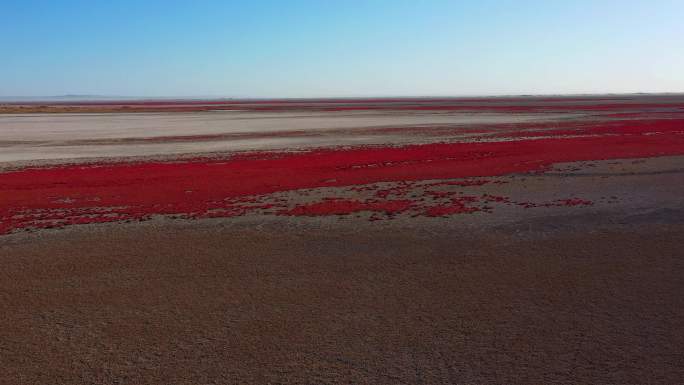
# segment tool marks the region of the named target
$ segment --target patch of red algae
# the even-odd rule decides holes
[[[452,198],[451,199],[449,204],[442,204],[426,208],[424,215],[431,217],[436,217],[447,216],[457,214],[472,213],[484,210],[479,207],[468,205],[480,200],[476,197],[468,196]]]
[[[589,206],[594,204],[593,202],[588,200],[576,198],[570,198],[568,199],[561,199],[546,203],[522,202],[509,202],[525,208],[548,207],[564,207],[585,206]]]
[[[490,136],[493,137],[501,137],[505,138],[528,137],[577,136],[600,135],[641,135],[645,133],[665,133],[680,134],[684,133],[684,120],[680,119],[643,119],[638,121],[625,120],[609,121],[591,124],[581,123],[573,123],[574,127],[570,125],[565,126],[570,128],[559,129],[537,130],[498,133]]]
[[[460,186],[464,187],[477,186],[481,186],[492,182],[490,180],[482,179],[470,179],[472,180],[454,181],[440,182],[432,183],[426,186],[432,187],[437,186]],[[501,184],[506,182],[501,181],[497,181],[493,183]]]
[[[572,198],[570,199],[566,199],[558,200],[552,203],[552,205],[559,206],[574,206],[589,205],[593,205],[592,201],[576,198]]]
[[[559,112],[572,111],[598,113],[620,113],[633,111],[666,112],[675,112],[684,110],[684,104],[674,101],[636,103],[627,98],[482,98],[472,99],[444,98],[405,98],[351,99],[307,99],[285,100],[186,100],[100,101],[51,103],[50,106],[73,108],[94,112],[99,110],[134,112],[156,111],[181,112],[223,110],[260,111],[384,111],[396,110],[417,111],[459,111],[512,113],[527,112]],[[32,102],[18,104],[30,106],[44,106],[43,102]]]
[[[438,143],[397,147],[367,147],[347,149],[324,149],[291,153],[256,153],[224,159],[197,159],[189,161],[86,165],[22,170],[0,174],[0,234],[24,228],[58,227],[63,225],[147,219],[154,215],[177,215],[194,218],[243,215],[249,203],[261,204],[252,197],[291,190],[362,185],[384,182],[457,179],[545,171],[555,163],[596,160],[652,157],[670,155],[684,155],[683,119],[621,122],[617,127],[594,127],[592,136],[576,137],[543,137],[538,139],[489,142]],[[348,205],[347,209],[365,207],[383,211],[382,203],[374,203],[370,206]],[[339,204],[333,211],[343,210]],[[313,210],[328,210],[322,207]]]
[[[376,212],[381,212],[390,215],[401,213],[407,211],[415,203],[410,200],[365,201],[343,199],[328,199],[320,202],[310,204],[300,205],[292,209],[280,211],[278,214],[283,215],[306,216],[344,215],[365,211]]]

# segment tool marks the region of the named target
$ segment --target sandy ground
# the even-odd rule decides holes
[[[225,383],[365,383],[369,384],[508,383],[680,383],[684,375],[682,360],[684,306],[681,253],[683,224],[644,223],[637,226],[594,226],[586,232],[587,218],[567,218],[578,227],[562,231],[528,230],[526,225],[484,233],[446,227],[443,223],[411,232],[395,223],[380,227],[369,227],[366,222],[300,226],[260,221],[258,225],[110,226],[98,231],[70,230],[3,246],[1,335],[2,383],[194,384]],[[551,223],[567,221],[563,216],[553,216]]]
[[[236,217],[193,219],[170,215],[116,222],[39,229],[16,222],[0,239],[0,384],[684,384],[684,155],[647,148],[648,157],[560,163],[535,171],[452,180],[373,181],[370,185],[301,188],[245,198],[243,203],[265,205]],[[186,150],[223,151],[243,139],[253,150],[264,146],[317,146],[316,137],[334,144],[468,141],[467,129],[487,125],[496,134],[503,123],[532,123],[540,119],[584,119],[585,114],[480,114],[420,112],[278,112],[244,111],[166,114],[0,115],[0,161],[9,169],[63,157],[79,163],[91,157],[130,160],[129,155],[153,156],[149,145],[170,156]],[[380,203],[407,198],[420,209],[457,197],[478,197],[473,210],[442,216],[416,215],[416,211],[384,212],[354,211],[346,215],[288,216],[269,211],[269,203],[295,208],[336,199],[376,200],[384,190],[394,191]],[[25,215],[48,220],[71,208],[69,196],[50,196],[51,188],[78,195],[76,174],[57,168],[44,175],[65,177],[51,182],[29,179],[10,182],[9,174],[0,172],[0,197],[36,206]],[[120,194],[105,178],[83,191]],[[372,158],[358,164],[392,170],[399,165]],[[0,201],[0,213],[11,219],[21,207]],[[632,144],[635,131],[606,135]],[[678,127],[664,126],[673,141],[681,140]],[[76,190],[59,190],[71,182]],[[306,134],[292,137],[294,129]]]

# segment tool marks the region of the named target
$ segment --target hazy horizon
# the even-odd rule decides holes
[[[223,100],[285,100],[292,99],[296,100],[319,99],[374,99],[389,98],[394,99],[451,98],[455,99],[464,98],[487,98],[544,97],[569,97],[580,96],[591,97],[614,96],[632,96],[636,95],[651,96],[683,95],[684,92],[621,92],[617,93],[567,93],[563,94],[555,93],[525,94],[474,94],[452,95],[388,95],[340,96],[334,95],[322,97],[281,97],[277,96],[267,97],[238,97],[215,95],[155,95],[147,96],[125,95],[97,95],[77,94],[55,95],[9,96],[0,96],[0,101],[10,102],[17,101],[49,101],[56,100],[75,101],[98,100],[114,100],[118,101],[133,100]]]

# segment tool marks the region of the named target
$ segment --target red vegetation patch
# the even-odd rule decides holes
[[[307,216],[338,215],[344,215],[363,211],[380,212],[391,215],[403,212],[409,209],[414,203],[409,200],[364,201],[337,199],[328,199],[316,203],[296,206],[294,209],[282,211],[278,213],[282,215]]]
[[[33,107],[49,107],[91,112],[149,112],[153,111],[178,112],[221,110],[260,111],[375,111],[403,110],[416,111],[455,111],[512,113],[525,112],[584,112],[604,114],[611,113],[674,112],[684,110],[684,105],[678,97],[659,97],[649,101],[637,98],[625,97],[592,97],[576,98],[554,97],[500,97],[498,98],[381,98],[359,99],[296,99],[274,100],[236,100],[232,99],[206,100],[118,100],[74,102],[75,101],[54,102],[47,105],[43,102],[11,103],[9,104]]]
[[[477,197],[466,196],[464,197],[451,198],[449,204],[442,204],[430,207],[425,211],[425,215],[430,217],[447,216],[457,214],[471,213],[484,210],[482,208],[471,206],[471,203],[480,201]]]
[[[283,205],[270,206],[254,197],[291,190],[364,185],[380,182],[402,182],[496,176],[514,173],[542,172],[555,163],[578,161],[648,157],[684,154],[684,139],[683,120],[629,121],[589,129],[591,136],[567,138],[547,137],[533,140],[469,143],[443,143],[394,147],[375,147],[348,149],[326,149],[295,153],[253,153],[222,160],[199,159],[181,162],[160,162],[74,166],[24,170],[0,174],[0,234],[23,228],[60,226],[74,224],[146,219],[153,215],[179,215],[192,218],[241,215],[254,210],[280,209]],[[399,212],[409,204],[403,201],[393,202],[386,199],[406,193],[406,189],[400,185],[392,190],[378,192],[374,202],[333,202],[307,208],[292,213],[352,212],[356,211]],[[442,212],[459,212],[461,201],[451,201],[450,208],[441,208]],[[572,201],[563,204],[574,205]]]
[[[522,202],[511,202],[517,205],[525,208],[544,207],[563,207],[586,206],[593,205],[592,201],[576,198],[570,198],[568,199],[561,199],[546,203]]]
[[[576,206],[589,205],[593,205],[593,202],[587,200],[575,198],[571,198],[573,199],[564,199],[555,201],[552,205],[561,206]]]
[[[626,120],[595,122],[590,123],[584,122],[569,122],[564,124],[562,129],[530,130],[524,130],[520,131],[499,133],[491,136],[495,137],[511,138],[530,137],[582,136],[599,135],[640,135],[650,133],[665,133],[680,134],[684,133],[684,120],[680,119],[652,119],[638,121],[630,120]],[[550,126],[547,122],[546,127]]]

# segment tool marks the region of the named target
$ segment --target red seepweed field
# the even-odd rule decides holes
[[[641,114],[632,112],[631,118],[597,116],[558,123],[498,124],[510,129],[498,133],[496,124],[481,129],[466,141],[444,142],[436,138],[433,143],[319,148],[290,151],[249,152],[230,155],[163,161],[100,162],[72,165],[20,169],[0,174],[0,234],[22,229],[59,227],[67,225],[150,219],[153,215],[171,215],[185,218],[232,217],[256,211],[275,215],[305,215],[348,214],[361,211],[383,214],[407,213],[430,216],[481,211],[475,203],[488,201],[485,196],[460,198],[457,192],[447,194],[446,199],[423,202],[407,195],[409,190],[405,185],[403,193],[374,195],[363,200],[337,197],[334,193],[317,202],[300,203],[283,200],[269,201],[269,194],[320,188],[346,188],[379,183],[414,183],[419,181],[476,178],[543,172],[555,164],[582,161],[645,158],[684,155],[684,107],[678,103],[598,104],[589,105],[524,105],[531,109],[574,109],[579,111],[610,110],[643,110]],[[400,109],[422,109],[436,107],[423,101],[417,105],[400,105]],[[364,108],[364,104],[354,102],[333,108]],[[132,105],[157,105],[172,108],[164,103],[140,102]],[[373,105],[386,110],[388,101],[380,100]],[[501,106],[467,106],[476,110]],[[659,117],[663,106],[667,106],[667,117]],[[517,111],[519,106],[505,106],[508,112]],[[431,127],[420,127],[422,131],[430,131]],[[290,107],[291,103],[283,103],[282,108]]]

